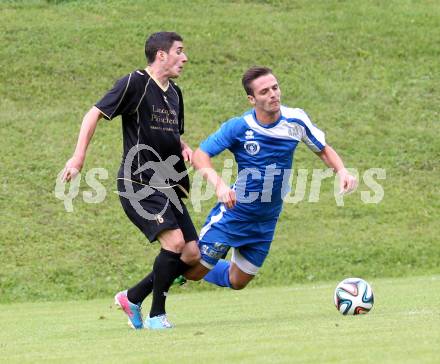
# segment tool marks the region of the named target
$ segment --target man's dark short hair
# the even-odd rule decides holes
[[[272,70],[268,67],[254,66],[247,70],[244,74],[242,78],[242,84],[245,90],[247,95],[255,96],[254,95],[253,90],[250,85],[252,81],[262,76],[268,75],[269,74],[273,74]]]
[[[177,41],[183,42],[183,38],[178,34],[174,32],[158,32],[150,35],[145,44],[145,53],[148,63],[148,64],[152,64],[155,60],[157,52],[160,50],[164,51],[168,53],[174,42]]]

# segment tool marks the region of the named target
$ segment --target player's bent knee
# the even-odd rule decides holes
[[[200,260],[200,253],[194,252],[195,253],[187,254],[182,254],[181,260],[185,263],[190,266],[193,266],[197,264]]]
[[[186,263],[190,265],[194,265],[199,262],[201,258],[201,254],[199,249],[197,248],[199,247],[194,247],[196,248],[189,249],[187,253],[185,254],[187,258],[187,259]]]
[[[182,253],[185,247],[185,241],[181,231],[178,229],[171,230],[165,230],[160,233],[157,238],[163,249],[178,253]]]
[[[201,255],[199,251],[194,251],[196,252],[191,252],[191,255],[188,256],[186,263],[189,265],[194,265],[198,262],[200,261]]]
[[[181,259],[187,264],[191,266],[193,266],[197,264],[200,260],[201,256],[200,251],[196,243],[194,242],[189,242],[188,244],[187,242],[182,252],[182,254]]]
[[[185,244],[184,240],[182,240],[178,239],[180,240],[168,241],[164,244],[163,243],[161,244],[164,249],[173,251],[174,252],[181,253],[183,250],[185,246]]]
[[[251,271],[247,272],[238,266],[237,263],[232,262],[231,267],[229,273],[229,279],[231,284],[231,288],[235,290],[241,290],[245,288],[248,284],[255,276],[255,275],[250,272]]]
[[[250,281],[244,281],[237,279],[233,278],[235,277],[230,277],[231,288],[235,290],[241,290],[245,288],[249,282]]]

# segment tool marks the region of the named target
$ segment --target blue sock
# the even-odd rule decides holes
[[[219,260],[212,270],[207,274],[205,275],[204,280],[208,282],[216,285],[222,287],[227,287],[231,288],[231,284],[229,278],[229,272],[230,262],[226,260]]]

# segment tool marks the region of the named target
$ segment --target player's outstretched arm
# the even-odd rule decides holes
[[[71,180],[79,173],[83,165],[86,155],[87,148],[97,126],[98,120],[102,118],[102,115],[99,109],[94,106],[86,113],[83,119],[78,138],[77,144],[73,156],[67,161],[63,172],[62,179],[65,183]]]
[[[199,148],[192,154],[192,163],[196,170],[201,173],[204,178],[215,187],[217,197],[220,202],[224,203],[227,208],[231,208],[235,206],[236,202],[236,196],[235,192],[230,188],[226,184],[220,176],[216,172],[213,167],[210,156]]]
[[[357,179],[353,176],[349,174],[345,168],[342,160],[335,150],[328,145],[326,145],[322,151],[318,155],[323,161],[326,165],[332,168],[339,175],[340,181],[340,189],[339,193],[342,194],[351,192],[355,190],[357,186]]]

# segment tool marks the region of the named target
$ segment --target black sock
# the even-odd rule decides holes
[[[134,286],[127,291],[127,297],[130,302],[137,304],[142,303],[147,296],[152,292],[153,288],[153,280],[154,274],[152,270],[147,276]]]
[[[153,299],[150,313],[150,317],[165,314],[165,303],[167,294],[170,287],[175,278],[179,276],[182,266],[180,258],[181,254],[169,251],[162,248],[159,254],[156,258],[153,267],[154,276],[153,283]]]
[[[184,273],[190,268],[192,267],[181,260],[179,260],[178,275],[179,277],[179,275],[183,275],[183,273]]]
[[[153,283],[154,271],[151,271],[147,276],[134,286],[128,289],[127,293],[127,297],[129,301],[133,303],[138,304],[142,303],[145,299],[153,290]],[[178,272],[178,276],[181,275],[188,270],[188,269],[192,267],[181,260],[179,260]]]

